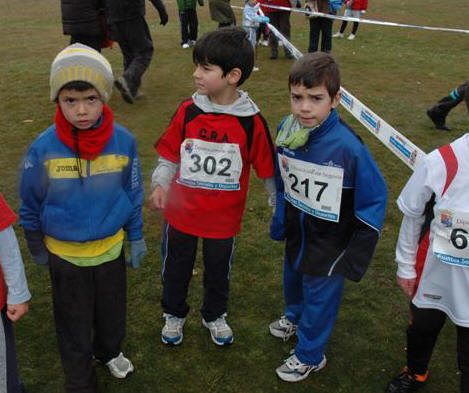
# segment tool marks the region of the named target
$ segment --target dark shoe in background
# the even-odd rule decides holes
[[[428,109],[426,113],[427,113],[428,116],[432,121],[436,129],[446,131],[450,131],[451,129],[447,126],[445,124],[445,117],[440,115],[437,113],[432,109]]]
[[[408,368],[405,366],[404,370],[389,383],[386,389],[386,393],[401,393],[414,392],[425,385],[425,383],[428,377],[428,372],[422,375],[418,374],[410,374]]]
[[[123,76],[120,76],[120,77],[116,79],[114,83],[115,87],[119,90],[122,96],[122,97],[127,103],[132,104],[134,103],[134,98],[128,86],[127,82]]]

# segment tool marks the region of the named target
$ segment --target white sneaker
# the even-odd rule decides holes
[[[190,39],[189,44],[191,47],[195,46],[196,42],[196,40],[191,40]]]
[[[128,358],[124,357],[122,351],[118,356],[112,359],[109,362],[105,363],[113,377],[121,379],[125,378],[130,373],[134,371],[134,367],[132,363]]]
[[[299,360],[295,354],[294,354],[287,359],[286,359],[284,363],[276,369],[276,373],[281,380],[288,382],[298,382],[307,378],[310,373],[319,371],[326,366],[327,360],[325,355],[318,365],[308,365],[301,362]]]
[[[254,66],[252,70],[253,71],[259,71],[259,67],[255,66]]]
[[[344,36],[344,34],[340,32],[338,32],[334,34],[331,36],[334,38],[343,38]]]
[[[291,337],[295,335],[297,330],[297,325],[294,324],[287,319],[286,316],[281,316],[280,319],[273,322],[269,325],[269,330],[271,334],[275,337],[282,338],[285,342]]]
[[[225,313],[214,321],[210,322],[206,322],[205,319],[202,319],[202,323],[204,327],[208,328],[210,331],[212,341],[217,345],[227,345],[232,343],[234,339],[232,330],[225,320],[227,314]]]
[[[353,34],[351,34],[346,38],[349,40],[354,40],[356,36],[354,35],[356,34],[351,33]]]
[[[182,46],[183,49],[186,49],[190,47],[190,45],[187,41],[186,43],[183,43]]]
[[[165,324],[162,329],[161,335],[161,339],[163,343],[171,345],[178,345],[182,342],[183,338],[183,327],[185,322],[185,318],[179,318],[175,316],[170,314],[164,313],[163,316],[165,319]]]

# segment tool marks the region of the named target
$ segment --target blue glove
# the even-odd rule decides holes
[[[27,246],[32,256],[35,263],[39,265],[47,266],[48,262],[48,251],[45,245],[44,240],[44,234],[40,231],[36,231],[28,230],[24,229],[24,234],[27,244]]]
[[[261,18],[261,22],[264,23],[269,23],[270,21],[269,17],[265,16],[262,16]]]
[[[144,239],[139,240],[129,241],[130,247],[130,259],[127,259],[127,264],[131,267],[135,269],[137,269],[140,265],[140,263],[142,259],[147,253],[147,249],[146,244]]]

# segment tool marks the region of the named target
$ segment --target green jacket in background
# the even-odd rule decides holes
[[[185,11],[191,9],[195,9],[196,7],[196,0],[177,0],[177,3],[179,11]],[[203,0],[197,0],[200,6],[203,6],[204,4]]]

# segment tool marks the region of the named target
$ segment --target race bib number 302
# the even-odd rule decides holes
[[[278,155],[281,174],[285,187],[285,198],[291,203],[303,211],[315,217],[329,221],[338,222],[340,217],[340,211],[342,191],[344,172],[343,168],[320,165],[292,158],[280,154]]]
[[[469,267],[469,214],[465,213],[459,213],[446,210],[437,210],[435,213],[435,218],[432,225],[434,234],[433,245],[433,253],[443,262],[458,266]]]
[[[239,181],[242,170],[242,158],[238,144],[208,142],[196,139],[185,139],[181,145],[180,151],[181,161],[180,176],[177,182],[190,187],[217,190],[236,191],[240,189],[240,185]]]

